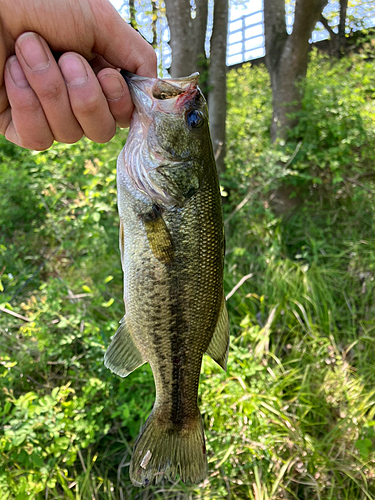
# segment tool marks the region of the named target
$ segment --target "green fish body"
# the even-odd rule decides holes
[[[196,74],[186,78],[173,80],[152,79],[134,76],[126,76],[135,107],[127,142],[118,159],[118,203],[120,218],[120,246],[124,278],[124,298],[126,313],[105,355],[105,365],[120,376],[125,376],[146,362],[150,364],[155,380],[156,398],[153,410],[142,429],[135,446],[130,467],[130,476],[134,485],[140,486],[158,482],[165,476],[173,481],[178,473],[183,482],[199,483],[208,475],[203,424],[197,403],[199,379],[203,354],[207,353],[225,369],[229,345],[228,318],[223,291],[224,236],[219,185],[210,137],[206,102],[197,85]]]

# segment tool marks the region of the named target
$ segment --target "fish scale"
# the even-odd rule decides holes
[[[174,480],[178,473],[183,482],[198,483],[207,476],[207,463],[203,425],[197,402],[202,356],[206,352],[225,369],[229,343],[228,320],[223,292],[224,237],[219,185],[209,132],[207,105],[197,85],[196,76],[172,80],[151,79],[126,75],[135,107],[127,142],[118,160],[118,203],[120,219],[120,246],[124,277],[124,298],[126,313],[105,355],[105,366],[124,377],[147,361],[150,365],[155,379],[156,398],[153,409],[136,442],[130,466],[130,478],[137,487],[157,483],[164,477]]]

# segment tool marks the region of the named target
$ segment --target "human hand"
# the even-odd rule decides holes
[[[54,140],[73,144],[84,135],[95,142],[106,142],[112,138],[116,129],[116,122],[120,127],[128,126],[133,109],[133,105],[125,81],[115,68],[119,67],[144,76],[156,77],[156,55],[150,45],[120,17],[108,0],[18,0],[1,0],[0,21],[0,133],[12,142],[26,148],[41,150],[48,149]],[[57,63],[54,58],[51,49],[62,54]]]

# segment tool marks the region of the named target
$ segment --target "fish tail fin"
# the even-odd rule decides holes
[[[185,426],[161,423],[152,412],[143,427],[135,445],[130,465],[130,479],[135,486],[146,486],[153,483],[158,484],[165,477],[174,482],[177,474],[184,483],[192,483],[196,484],[204,480],[207,475],[207,464],[204,431],[201,415],[198,410],[196,419]]]

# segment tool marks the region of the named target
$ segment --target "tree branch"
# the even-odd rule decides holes
[[[319,20],[323,25],[325,28],[329,33],[331,37],[331,39],[334,39],[337,35],[332,29],[329,25],[327,20],[321,13]]]
[[[4,308],[0,308],[0,312],[1,312],[5,313],[22,320],[26,322],[29,322],[32,321],[28,318],[8,309]]]

